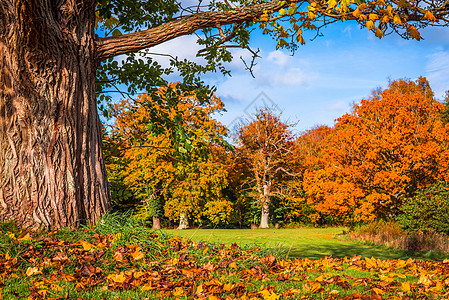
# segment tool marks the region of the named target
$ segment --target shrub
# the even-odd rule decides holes
[[[426,188],[419,190],[417,194],[403,203],[400,208],[401,213],[398,215],[397,220],[402,228],[408,231],[415,232],[436,232],[449,234],[449,206],[449,185],[446,183],[436,183]]]
[[[443,253],[446,257],[449,250],[448,236],[443,233],[439,233],[432,231],[426,232],[426,235],[422,232],[407,232],[402,229],[399,224],[392,221],[385,221],[379,220],[358,226],[348,234],[350,238],[365,242],[386,246],[390,248],[406,250],[415,252],[426,251],[430,256]]]

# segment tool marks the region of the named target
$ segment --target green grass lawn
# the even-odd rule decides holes
[[[283,255],[289,258],[301,258],[318,259],[331,255],[334,257],[351,257],[355,255],[362,255],[362,257],[373,257],[381,259],[407,259],[410,255],[403,251],[397,251],[376,246],[367,245],[353,241],[348,240],[340,236],[346,228],[342,227],[335,227],[331,228],[308,228],[286,229],[213,229],[161,230],[171,235],[184,237],[198,242],[203,241],[228,245],[235,243],[241,246],[257,244],[268,248],[280,250]]]

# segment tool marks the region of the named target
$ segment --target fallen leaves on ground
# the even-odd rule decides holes
[[[0,295],[5,296],[5,286],[12,280],[29,280],[29,290],[26,295],[18,294],[17,298],[40,299],[85,299],[77,296],[84,291],[98,290],[102,292],[132,290],[142,292],[142,299],[166,298],[171,299],[258,299],[271,300],[292,298],[297,299],[317,298],[323,299],[424,299],[429,297],[444,299],[449,297],[449,261],[438,262],[411,259],[405,260],[383,260],[358,256],[350,258],[338,258],[326,257],[318,260],[300,259],[291,260],[277,258],[272,255],[262,255],[259,249],[243,249],[235,244],[229,246],[197,243],[176,237],[164,238],[152,233],[150,241],[134,244],[117,244],[117,237],[111,234],[106,236],[94,235],[92,240],[74,242],[66,241],[53,236],[19,239],[10,233],[2,233],[9,236],[11,244],[21,251],[15,254],[0,251]]]

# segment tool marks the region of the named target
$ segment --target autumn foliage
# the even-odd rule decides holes
[[[299,223],[304,224],[334,224],[362,222],[378,219],[395,219],[401,212],[401,204],[429,185],[448,180],[449,162],[449,130],[445,116],[447,110],[444,105],[436,100],[426,78],[420,78],[414,82],[403,80],[392,81],[387,89],[374,91],[371,96],[353,107],[352,112],[338,118],[334,127],[318,126],[295,136],[289,124],[285,123],[269,109],[260,109],[251,121],[242,125],[236,133],[235,148],[228,147],[225,137],[227,129],[213,118],[212,114],[223,109],[223,104],[216,96],[203,105],[194,94],[182,94],[172,98],[172,93],[178,93],[175,84],[154,94],[145,94],[132,101],[123,101],[115,106],[116,124],[105,138],[108,167],[116,201],[121,202],[126,195],[141,201],[137,207],[138,215],[143,218],[157,217],[175,221],[188,218],[196,225],[206,224],[244,226],[260,221],[259,226],[265,228],[275,224]],[[175,105],[165,105],[174,99],[182,99]],[[158,119],[169,123],[157,124]]]
[[[126,186],[142,201],[138,211],[142,218],[165,216],[173,220],[179,220],[182,214],[196,218],[207,217],[214,223],[226,222],[230,212],[231,204],[222,196],[222,190],[227,183],[226,178],[227,170],[221,159],[225,153],[223,138],[226,134],[226,128],[210,116],[213,113],[223,109],[223,103],[215,96],[207,103],[201,104],[194,94],[180,95],[175,106],[166,103],[173,100],[170,95],[177,92],[175,83],[167,88],[160,89],[155,95],[143,94],[133,101],[125,100],[115,106],[116,122],[109,138],[115,141],[116,148],[116,159],[107,164],[112,178],[121,177]],[[158,124],[150,120],[150,116],[154,119],[168,120],[171,124]],[[175,140],[185,140],[182,144],[172,142]]]
[[[404,196],[409,196],[419,189],[439,180],[447,180],[449,152],[448,150],[449,130],[442,121],[441,114],[444,106],[435,100],[428,83],[425,79],[421,78],[415,82],[400,80],[391,82],[389,88],[383,91],[376,91],[370,99],[365,99],[355,106],[352,112],[338,119],[334,129],[323,142],[322,149],[316,154],[314,166],[307,170],[304,177],[304,187],[308,196],[308,200],[319,212],[338,216],[346,220],[369,220],[391,216],[396,214]]]

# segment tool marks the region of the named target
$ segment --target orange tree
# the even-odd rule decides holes
[[[289,129],[290,126],[282,122],[279,116],[274,115],[269,109],[260,109],[255,116],[253,121],[239,129],[237,135],[239,150],[247,160],[253,175],[257,197],[260,201],[260,205],[262,208],[260,228],[268,228],[270,205],[271,197],[276,183],[281,181],[282,177],[295,175],[290,168],[289,160],[294,145],[293,140],[294,138]]]
[[[319,154],[324,145],[323,140],[331,133],[333,129],[327,126],[317,126],[297,136],[295,141],[295,145],[292,149],[290,167],[293,167],[297,176],[288,178],[281,187],[282,191],[280,204],[284,209],[283,221],[289,223],[309,224],[313,221],[318,221],[316,211],[307,203],[307,199],[303,187],[303,179],[305,171],[319,167]]]
[[[116,122],[110,134],[118,145],[119,154],[115,160],[108,158],[111,163],[107,165],[110,177],[122,179],[142,202],[138,211],[139,215],[144,218],[153,217],[154,224],[159,222],[158,218],[164,214],[171,219],[186,220],[188,215],[207,216],[214,222],[225,221],[229,214],[230,205],[222,196],[221,191],[226,182],[225,168],[218,158],[218,148],[226,144],[222,137],[226,135],[226,128],[212,118],[211,114],[222,109],[224,104],[214,96],[208,102],[200,103],[195,94],[179,93],[174,84],[166,88],[162,88],[153,94],[143,94],[133,101],[125,100],[115,106]],[[153,121],[159,118],[176,123],[176,127],[165,123],[162,125]],[[174,92],[179,94],[173,98]],[[177,102],[169,105],[169,101]]]
[[[336,215],[347,221],[371,220],[377,217],[385,218],[394,215],[404,196],[412,195],[417,189],[439,180],[448,178],[448,154],[449,128],[442,123],[441,113],[444,106],[433,98],[433,93],[426,79],[420,77],[416,82],[400,80],[391,82],[387,90],[374,92],[372,97],[354,106],[353,112],[338,119],[332,134],[323,141],[323,149],[318,152],[318,164],[305,172],[304,187],[311,203],[318,212]]]

